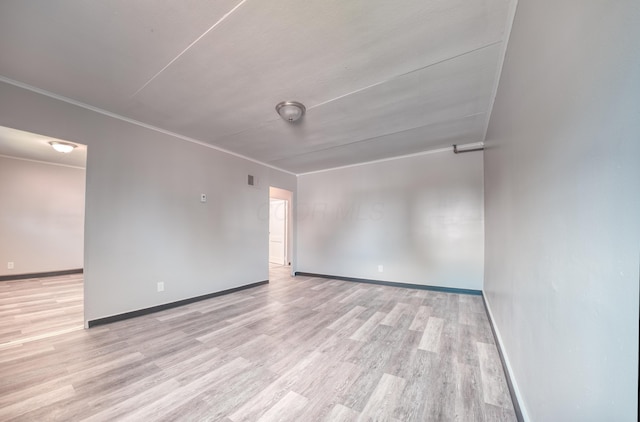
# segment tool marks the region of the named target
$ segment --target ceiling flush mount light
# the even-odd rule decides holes
[[[281,117],[288,122],[292,123],[298,120],[305,114],[306,110],[305,106],[301,103],[296,101],[284,101],[276,105],[276,110]]]
[[[71,143],[58,141],[52,141],[48,143],[57,151],[63,153],[69,153],[78,146],[76,145]]]

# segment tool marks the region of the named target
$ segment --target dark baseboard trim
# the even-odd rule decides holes
[[[494,322],[489,311],[486,300],[484,294],[482,295],[483,303],[485,308],[485,312],[489,321],[491,328],[495,344],[498,351],[502,366],[505,377],[511,398],[516,416],[518,422],[524,422],[523,414],[518,401],[510,374],[508,370],[501,345],[498,339],[496,331],[494,326]]]
[[[381,285],[395,287],[407,288],[453,293],[482,296],[482,290],[464,289],[414,284],[408,283],[392,282],[376,280],[339,276],[319,274],[303,272],[295,272],[295,275],[332,279],[335,279],[345,281]]]
[[[24,274],[6,275],[0,276],[0,281],[19,280],[23,279],[51,277],[58,276],[74,274],[79,274],[83,273],[83,269],[81,267],[80,269],[76,269],[57,271]]]
[[[248,289],[269,283],[269,280],[262,281],[242,286],[222,291],[208,294],[164,304],[151,307],[103,318],[87,321],[88,328],[124,320],[141,316],[173,308],[208,299]]]

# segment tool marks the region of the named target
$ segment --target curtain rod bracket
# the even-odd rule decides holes
[[[466,149],[458,150],[457,145],[455,144],[453,144],[453,150],[454,154],[465,153],[467,152],[482,151],[484,150],[484,146],[476,148],[470,149]]]

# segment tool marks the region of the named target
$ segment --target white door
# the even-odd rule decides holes
[[[286,245],[287,209],[287,201],[280,199],[270,199],[269,228],[269,262],[274,264],[285,265],[286,263],[286,257],[285,255]]]

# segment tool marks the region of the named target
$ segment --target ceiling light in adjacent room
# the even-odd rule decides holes
[[[52,141],[48,143],[57,151],[63,153],[69,153],[78,146],[76,145],[71,143],[59,141]]]
[[[292,123],[300,119],[304,115],[306,110],[305,106],[301,103],[294,101],[285,101],[276,105],[276,110],[281,117],[285,120]]]

